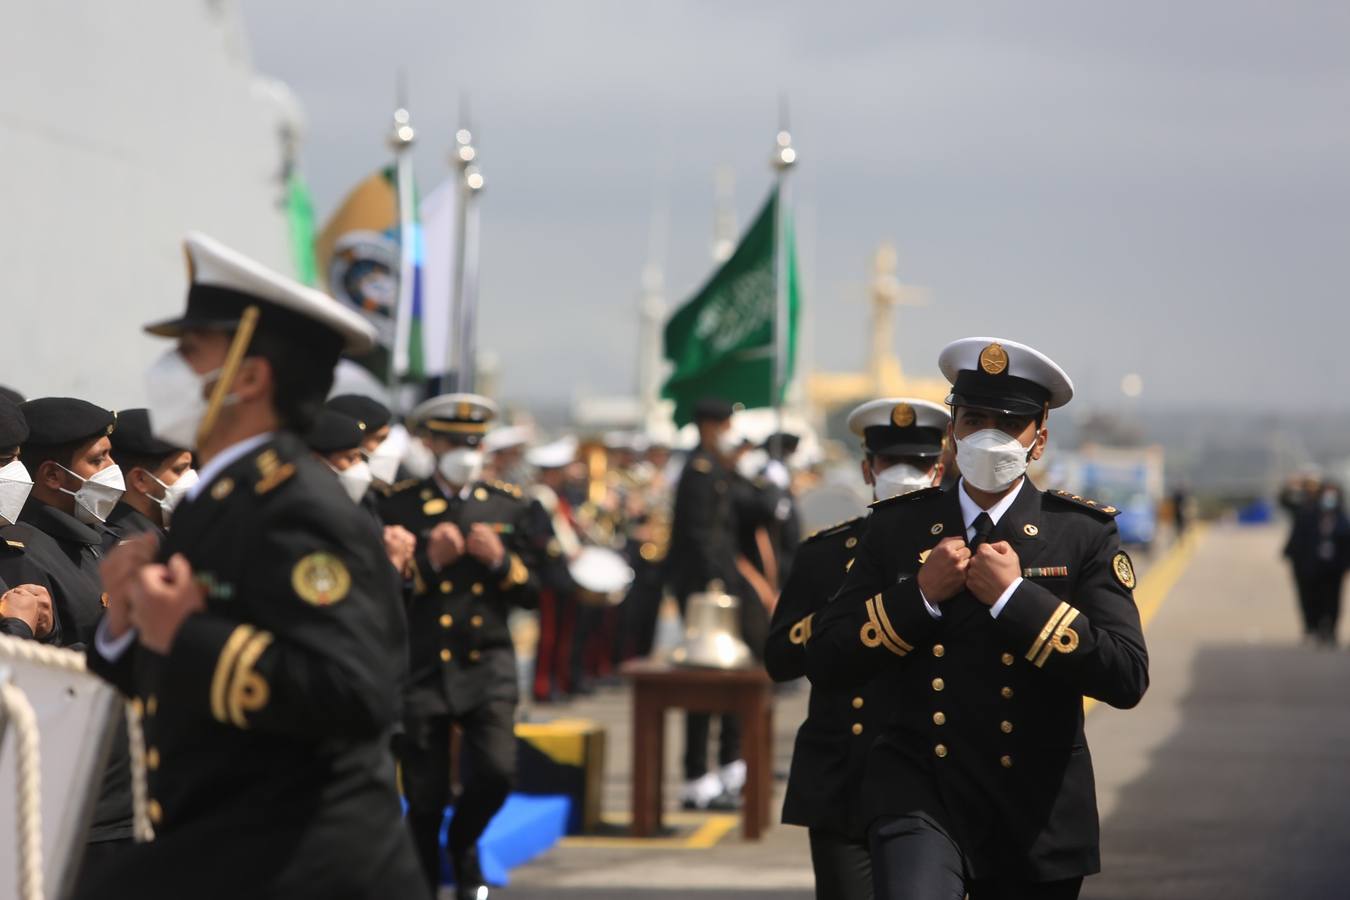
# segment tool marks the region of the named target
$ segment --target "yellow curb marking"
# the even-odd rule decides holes
[[[662,820],[669,824],[702,824],[688,835],[645,838],[635,837],[575,836],[563,837],[557,846],[598,849],[630,849],[634,848],[671,849],[707,849],[714,846],[740,823],[740,816],[727,814],[699,815],[666,814]],[[607,819],[605,824],[616,825],[626,824],[624,820]]]

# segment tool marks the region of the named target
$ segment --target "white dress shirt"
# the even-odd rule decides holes
[[[966,492],[964,478],[960,480],[956,488],[965,529],[965,534],[967,541],[973,540],[975,533],[974,523],[981,513],[987,513],[995,527],[1015,501],[1026,481],[1024,476],[1011,491],[987,510],[980,507]],[[1023,579],[1019,576],[1008,586],[1000,597],[990,608],[990,615],[996,619],[1000,614]],[[929,614],[937,620],[943,615],[937,605],[930,603],[920,590],[921,597]]]
[[[224,449],[210,460],[199,472],[199,481],[188,490],[184,501],[192,501],[229,466],[272,438],[273,432],[267,432],[240,441]],[[95,637],[96,650],[106,659],[113,662],[119,659],[136,638],[136,629],[130,629],[118,638],[110,638],[106,632],[107,625],[105,616],[97,626]]]

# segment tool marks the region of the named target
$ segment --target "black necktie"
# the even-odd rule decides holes
[[[987,541],[995,525],[987,512],[981,512],[974,521],[973,526],[975,534],[968,542],[969,548],[973,551]]]

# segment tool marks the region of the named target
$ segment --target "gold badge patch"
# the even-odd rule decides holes
[[[231,478],[225,477],[217,481],[212,487],[210,491],[210,496],[214,499],[218,501],[225,499],[232,491],[234,487],[234,483]]]
[[[351,576],[343,561],[336,556],[325,552],[316,552],[306,556],[297,563],[292,572],[292,586],[296,594],[307,603],[318,606],[332,605],[344,599],[351,587]]]
[[[443,498],[434,498],[424,503],[422,510],[425,516],[435,516],[445,512],[448,507],[448,502]]]
[[[481,502],[486,500],[489,497],[487,492],[484,488],[480,487],[474,490],[473,495],[474,499]]]
[[[1122,586],[1130,590],[1134,590],[1136,583],[1136,578],[1131,561],[1127,554],[1121,551],[1114,556],[1112,562],[1113,573]]]
[[[1009,359],[1006,351],[999,343],[991,343],[980,353],[979,360],[981,368],[985,373],[992,375],[999,375],[1007,370]]]
[[[895,406],[892,411],[891,418],[892,424],[897,427],[908,427],[914,424],[916,416],[913,407],[907,403],[900,403]]]

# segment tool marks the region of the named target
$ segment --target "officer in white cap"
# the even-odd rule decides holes
[[[1091,764],[1083,732],[1083,699],[1088,696],[1122,709],[1137,704],[1148,685],[1147,655],[1132,592],[1136,580],[1129,557],[1120,549],[1113,508],[1064,492],[1041,492],[1024,475],[1029,462],[1040,457],[1048,439],[1047,414],[1068,402],[1074,389],[1066,373],[1044,354],[1015,341],[983,337],[958,340],[943,349],[938,363],[953,387],[948,398],[953,417],[949,431],[963,477],[952,490],[922,489],[878,503],[839,595],[815,620],[805,648],[812,683],[844,686],[881,678],[887,700],[877,714],[885,724],[869,752],[863,784],[876,894],[879,898],[1077,898],[1084,877],[1099,870],[1098,827]]]
[[[400,816],[388,739],[396,714],[403,641],[398,579],[384,554],[378,529],[301,440],[324,402],[341,352],[369,352],[375,332],[358,314],[201,234],[185,239],[190,282],[184,313],[146,329],[177,341],[148,373],[149,422],[157,438],[198,453],[201,479],[175,509],[172,529],[162,544],[149,534],[115,546],[102,563],[108,608],[93,639],[89,666],[125,693],[141,716],[149,797],[144,809],[156,837],[86,866],[77,898],[429,897]]]
[[[434,474],[397,490],[380,504],[385,522],[402,526],[417,537],[409,624],[411,673],[405,699],[405,733],[400,749],[409,825],[426,880],[433,890],[439,885],[443,857],[439,838],[446,805],[450,802],[450,742],[453,725],[462,728],[462,759],[468,771],[445,842],[456,877],[457,897],[484,900],[488,890],[478,861],[477,842],[506,798],[515,778],[514,714],[518,698],[518,678],[508,619],[512,607],[534,608],[539,593],[538,560],[547,542],[545,514],[514,485],[482,479],[484,438],[498,411],[492,401],[476,394],[456,393],[431,398],[414,409],[408,420],[438,459]]]
[[[862,780],[867,750],[873,736],[873,712],[884,700],[873,685],[835,688],[813,686],[807,718],[798,731],[785,797],[783,822],[808,827],[817,897],[844,900],[869,900],[873,895],[865,821],[860,818]],[[941,454],[950,416],[944,406],[914,398],[882,398],[861,404],[848,415],[848,428],[859,437],[864,456],[861,465],[863,481],[872,488],[875,501],[940,484],[942,477]],[[773,616],[765,651],[766,668],[775,681],[789,681],[806,675],[805,645],[815,618],[837,591],[854,558],[867,524],[866,515],[821,530],[803,540]]]

